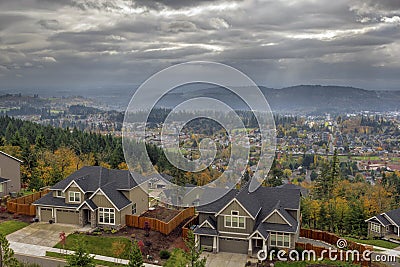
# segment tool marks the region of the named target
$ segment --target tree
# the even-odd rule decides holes
[[[18,267],[19,263],[18,262],[15,258],[14,255],[14,251],[9,247],[9,243],[8,241],[3,234],[0,233],[0,267]]]
[[[130,250],[129,257],[128,267],[140,267],[144,266],[142,254],[137,241],[135,240],[134,240]]]
[[[189,231],[187,237],[186,241],[185,239],[185,244],[188,250],[186,253],[185,253],[189,263],[189,266],[194,267],[205,267],[206,265],[206,258],[200,258],[202,251],[199,247],[199,245],[197,241],[196,243],[195,237],[193,233],[193,231]]]
[[[163,266],[166,267],[186,267],[188,262],[188,260],[186,256],[184,251],[181,249],[175,248],[172,252],[170,257],[165,263]]]
[[[67,263],[66,267],[95,267],[94,258],[94,257],[89,255],[84,248],[84,243],[80,241],[82,240],[78,240],[74,253],[70,255],[67,255],[66,259]]]

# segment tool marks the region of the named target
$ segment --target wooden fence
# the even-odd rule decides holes
[[[338,246],[337,245],[338,240],[343,239],[335,234],[327,232],[317,230],[309,229],[300,229],[300,237],[304,237],[307,238],[321,241],[329,244],[334,246]],[[354,250],[358,251],[361,259],[364,251],[368,250],[373,251],[372,246],[365,245],[356,243],[352,241],[346,240],[347,246],[343,249],[350,250]],[[315,251],[317,255],[321,255],[322,251],[327,249],[325,247],[321,247],[312,245],[313,244],[296,243],[296,247],[297,246],[303,249],[311,250]],[[363,261],[354,260],[353,263],[361,264],[361,266],[369,266],[369,262]],[[327,256],[329,255],[324,255]]]
[[[184,210],[183,210],[174,217],[168,222],[166,222],[153,218],[141,216],[131,215],[126,215],[126,225],[129,226],[138,228],[143,229],[145,228],[145,223],[147,222],[151,230],[160,232],[161,233],[167,235],[169,234],[176,228],[185,220],[195,215],[195,211],[194,207],[190,207]]]
[[[186,239],[188,232],[191,226],[196,225],[200,224],[199,223],[199,218],[197,214],[196,216],[195,216],[187,222],[185,224],[182,228],[182,235],[183,239]]]
[[[12,213],[34,216],[36,215],[36,208],[32,203],[39,199],[43,196],[47,194],[49,191],[49,189],[44,189],[46,190],[41,191],[25,196],[13,199],[9,199],[7,202],[7,210]]]

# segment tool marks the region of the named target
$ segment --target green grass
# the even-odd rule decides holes
[[[294,267],[306,267],[310,265],[311,264],[321,264],[329,266],[333,266],[350,267],[358,267],[359,265],[354,264],[346,262],[340,261],[336,261],[322,260],[324,261],[309,262],[305,261],[287,262],[281,261],[275,262],[275,267],[287,267],[285,266]]]
[[[382,248],[392,249],[400,246],[399,244],[393,243],[385,240],[375,239],[363,240],[347,237],[345,237],[345,239],[359,243],[364,244],[375,246],[384,247]]]
[[[114,266],[125,266],[127,265],[111,262],[94,259],[94,261],[96,265],[107,266],[113,267]],[[56,258],[65,259],[66,254],[63,254],[55,252],[46,251],[46,256]]]
[[[91,236],[83,234],[71,234],[66,238],[65,249],[70,250],[74,250],[78,242],[83,243],[85,248],[88,253],[106,256],[113,257],[117,257],[114,252],[113,251],[113,243],[120,242],[125,245],[125,249],[124,253],[118,257],[127,259],[127,257],[129,250],[129,246],[132,242],[128,239],[123,237],[111,237],[95,236]],[[54,248],[62,248],[62,246],[59,242]]]
[[[7,221],[0,223],[0,233],[4,235],[7,235],[23,228],[30,224],[27,224],[29,223],[13,220],[9,220],[11,221]]]

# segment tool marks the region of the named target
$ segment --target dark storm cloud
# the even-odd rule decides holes
[[[348,84],[346,85],[397,89],[398,76],[395,71],[400,72],[399,45],[400,5],[399,0],[338,0],[334,1],[292,0],[247,0],[243,1],[181,0],[154,1],[136,0],[2,0],[0,4],[0,77],[4,86],[14,86],[25,84],[34,86],[51,85],[74,87],[83,84],[99,86],[116,82],[137,84],[155,72],[172,64],[192,60],[207,60],[223,62],[238,68],[261,84],[277,87],[301,83]]]

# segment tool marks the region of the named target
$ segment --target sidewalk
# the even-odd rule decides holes
[[[46,256],[46,251],[60,253],[68,254],[72,254],[74,252],[69,250],[64,250],[56,248],[42,246],[38,245],[28,244],[18,242],[10,241],[10,248],[14,250],[15,253],[20,254],[36,256]],[[94,256],[95,259],[105,261],[112,262],[116,262],[124,264],[128,264],[128,260],[121,259],[110,257],[99,255],[91,254],[89,255]],[[156,265],[145,263],[145,267],[158,267],[160,266]]]

